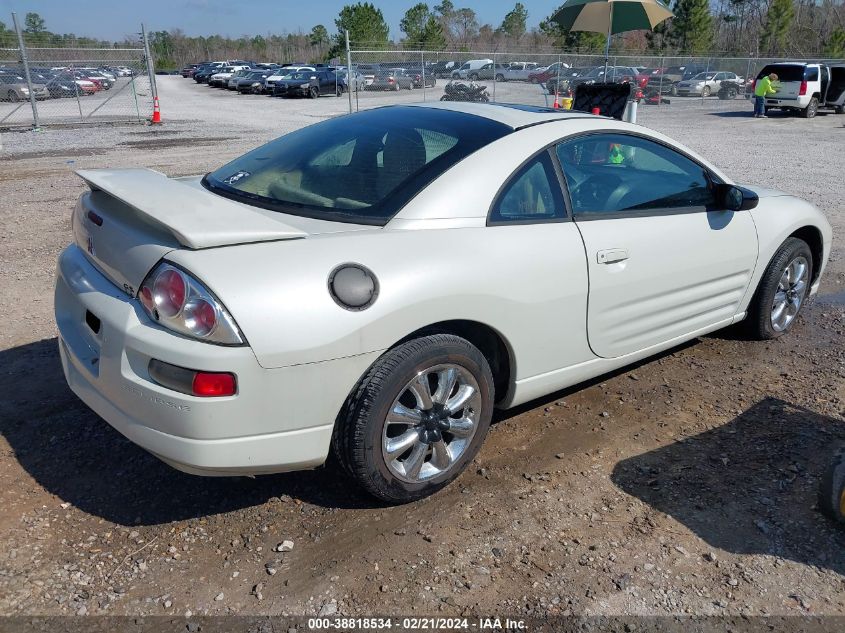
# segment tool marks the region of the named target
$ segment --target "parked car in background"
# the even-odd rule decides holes
[[[304,97],[317,98],[322,95],[335,95],[339,97],[343,94],[344,86],[334,72],[322,70],[297,71],[276,82],[273,87],[272,95],[282,97]]]
[[[0,75],[0,100],[14,102],[30,99],[30,91],[26,80],[22,75],[7,73]],[[47,88],[44,84],[37,84],[33,83],[32,95],[38,100],[50,99],[50,94]]]
[[[470,60],[464,63],[459,67],[451,72],[451,78],[456,79],[467,79],[469,74],[470,73],[479,69],[487,64],[493,64],[493,59],[480,59]]]
[[[569,88],[574,92],[578,86],[583,84],[604,83],[628,83],[635,84],[637,72],[633,67],[623,66],[608,66],[606,76],[604,65],[592,69],[588,72],[582,75],[570,79],[569,84]]]
[[[443,61],[438,61],[431,65],[430,72],[437,78],[450,78],[452,72],[458,68],[460,64],[458,62],[451,60],[445,60]]]
[[[228,84],[228,80],[238,71],[250,68],[244,65],[240,65],[238,66],[224,66],[219,72],[215,73],[208,78],[208,85],[214,87],[221,87],[226,88]]]
[[[457,71],[457,77],[453,74],[453,78],[472,81],[487,80],[504,81],[508,67],[502,64],[495,64],[489,62],[476,69],[470,70],[461,70]]]
[[[569,90],[571,81],[588,73],[593,70],[593,67],[571,67],[573,68],[562,69],[559,74],[549,79],[545,82],[544,86],[549,94],[561,94],[565,93]]]
[[[81,92],[80,88],[71,76],[60,73],[47,71],[39,72],[33,72],[31,69],[31,77],[33,82],[46,86],[51,98],[73,97],[78,96]]]
[[[213,62],[198,68],[195,72],[193,77],[196,83],[208,83],[209,78],[213,75],[221,71],[227,64],[220,62]]]
[[[72,212],[72,241],[58,257],[53,298],[60,360],[69,388],[91,409],[131,441],[178,469],[200,475],[257,475],[318,467],[330,457],[366,491],[387,503],[408,503],[441,490],[472,464],[486,437],[495,408],[508,409],[615,371],[741,321],[746,338],[769,341],[801,327],[801,308],[818,291],[831,251],[832,229],[824,213],[805,200],[770,188],[738,185],[719,167],[662,133],[609,118],[515,106],[436,102],[371,109],[322,121],[272,141],[202,176],[173,178],[149,169],[96,169],[77,172],[87,186]],[[502,486],[517,487],[524,457],[514,450],[500,458]],[[721,448],[695,447],[704,462]],[[768,343],[745,349],[769,358]],[[262,495],[285,480],[258,483]],[[65,459],[90,459],[84,451],[73,451]],[[411,512],[428,517],[430,505]],[[238,487],[250,496],[248,480]]]
[[[357,66],[358,71],[364,75],[367,86],[371,85],[375,79],[375,76],[382,70],[379,64],[361,64]]]
[[[548,66],[538,68],[528,73],[528,81],[532,83],[537,83],[544,84],[549,80],[563,74],[564,70],[570,67],[568,64],[561,62],[557,62]]]
[[[189,64],[182,68],[181,73],[182,77],[185,78],[193,77],[194,73],[199,66],[199,64]]]
[[[360,91],[366,89],[366,77],[358,70],[349,71],[344,69],[337,72],[339,80],[343,82],[345,90]]]
[[[273,95],[273,89],[278,82],[298,72],[316,72],[316,68],[313,66],[291,65],[277,68],[272,74],[265,79],[265,91],[269,94]]]
[[[765,109],[778,108],[787,111],[799,112],[804,118],[811,118],[815,116],[819,108],[827,106],[828,91],[831,86],[831,66],[823,63],[791,62],[781,62],[766,65],[757,75],[754,84],[764,76],[774,73],[778,75],[778,81],[774,83],[775,93],[765,98]],[[835,101],[829,106],[836,109]]]
[[[497,78],[497,81],[529,81],[529,75],[537,70],[539,64],[531,62],[512,62],[505,65],[505,69],[501,78]]]
[[[245,68],[234,72],[227,82],[225,87],[229,90],[237,90],[237,85],[239,80],[245,77],[256,69],[250,68]]]
[[[76,75],[95,83],[100,90],[110,90],[114,83],[115,82],[97,71],[83,68],[84,69],[76,69]]]
[[[722,81],[731,81],[738,84],[742,82],[742,78],[732,72],[720,71],[711,71],[698,74],[691,78],[683,80],[677,83],[676,94],[682,96],[701,95],[699,96],[707,97],[718,92]]]
[[[395,68],[388,70],[380,70],[375,77],[372,83],[367,86],[367,90],[393,90],[398,91],[403,88],[409,90],[414,87],[414,81],[412,77],[407,74],[404,68]]]
[[[265,82],[268,77],[274,74],[275,70],[252,70],[237,80],[236,90],[241,93],[261,94],[265,92],[266,88]]]
[[[430,72],[430,69],[423,70],[422,66],[411,66],[404,68],[405,74],[412,78],[412,87],[415,88],[434,87],[436,84],[436,79],[433,73]]]

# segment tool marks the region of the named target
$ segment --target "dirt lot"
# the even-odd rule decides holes
[[[701,339],[628,370],[499,415],[475,464],[450,488],[428,500],[400,508],[380,508],[329,469],[254,479],[201,479],[176,472],[128,442],[83,406],[65,387],[57,355],[51,289],[55,257],[70,239],[69,210],[83,187],[72,171],[81,167],[147,166],[175,176],[202,172],[279,133],[343,111],[345,99],[291,102],[222,93],[173,77],[159,81],[166,126],[122,126],[4,134],[0,162],[0,332],[0,508],[0,614],[430,614],[497,613],[501,615],[598,614],[845,614],[845,535],[817,513],[814,502],[820,474],[837,446],[845,445],[845,299],[843,251],[838,241],[821,291],[791,335],[772,343],[748,343],[724,333]],[[745,181],[778,186],[810,199],[826,212],[839,236],[845,228],[841,178],[845,117],[750,119],[746,101],[709,107],[675,106],[643,111],[642,122],[678,138]],[[273,551],[284,539],[295,543],[291,552]]]

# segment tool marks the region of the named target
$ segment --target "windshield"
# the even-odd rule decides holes
[[[473,152],[510,132],[511,128],[485,118],[453,111],[401,106],[374,109],[332,119],[288,134],[242,156],[206,176],[202,183],[213,192],[254,205],[290,214],[347,222],[383,225],[408,201],[443,172]]]
[[[286,78],[294,80],[309,80],[314,77],[314,73],[309,71],[305,71],[303,72],[294,72],[286,76]]]

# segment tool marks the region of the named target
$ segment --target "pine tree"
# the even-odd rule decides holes
[[[517,2],[512,10],[506,14],[502,23],[498,30],[503,33],[515,39],[521,38],[526,33],[526,24],[528,16],[528,11],[521,2]]]
[[[760,43],[761,51],[771,55],[780,55],[785,52],[788,34],[794,19],[794,13],[793,0],[773,0],[766,15],[766,22],[761,35]]]
[[[841,59],[845,58],[845,30],[841,27],[836,27],[831,33],[824,46],[823,55],[828,58],[835,59]]]
[[[669,27],[669,38],[676,48],[685,53],[696,55],[708,52],[712,46],[713,38],[713,22],[708,0],[676,0],[673,10],[674,16]]]

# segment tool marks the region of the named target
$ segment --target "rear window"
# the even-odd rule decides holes
[[[777,74],[779,81],[784,82],[794,81],[799,82],[804,80],[804,76],[805,66],[796,64],[771,64],[764,67],[757,75],[757,80],[772,73]]]
[[[417,193],[450,167],[480,148],[506,135],[512,128],[485,118],[458,112],[402,106],[370,110],[329,120],[288,134],[242,156],[206,176],[202,182],[210,191],[253,205],[290,214],[344,222],[383,225]]]

